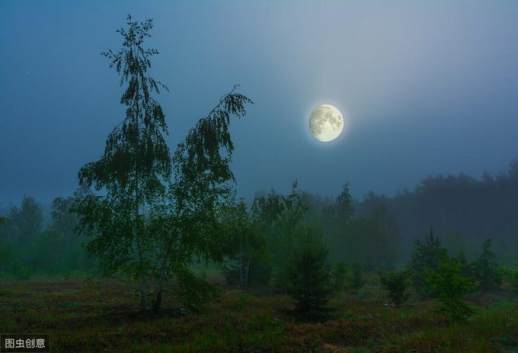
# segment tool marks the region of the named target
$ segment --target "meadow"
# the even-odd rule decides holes
[[[518,302],[506,285],[497,293],[471,295],[467,301],[475,313],[465,322],[451,323],[437,311],[438,305],[434,300],[420,301],[412,299],[398,308],[388,305],[383,291],[378,285],[375,276],[369,276],[367,283],[356,293],[342,292],[335,295],[330,302],[333,312],[326,322],[306,322],[294,319],[290,311],[294,302],[287,296],[241,290],[218,284],[219,294],[197,314],[182,310],[174,298],[174,288],[167,288],[163,310],[157,315],[145,314],[139,311],[133,285],[124,281],[112,279],[50,280],[7,281],[0,283],[0,333],[28,333],[49,335],[51,353],[76,353],[109,352],[118,353],[145,352],[152,353],[179,352],[206,353],[241,352],[374,353],[507,353],[518,352]]]

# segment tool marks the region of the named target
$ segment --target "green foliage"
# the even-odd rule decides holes
[[[227,208],[224,223],[230,236],[230,244],[229,257],[224,267],[224,273],[228,284],[239,284],[241,288],[245,288],[249,286],[268,286],[271,275],[271,260],[264,235],[260,230],[257,220],[254,220],[248,211],[245,203],[242,201]]]
[[[408,273],[405,271],[401,271],[397,272],[396,271],[383,274],[380,277],[381,284],[388,293],[388,295],[391,301],[395,306],[399,306],[407,300],[409,296],[407,292],[408,284]]]
[[[80,186],[92,187],[101,192],[100,197],[90,193],[85,194],[78,200],[75,210],[80,218],[79,230],[91,238],[88,244],[88,250],[99,257],[101,264],[106,272],[124,271],[140,282],[141,307],[147,308],[146,299],[148,295],[147,280],[153,268],[156,258],[156,248],[151,230],[153,225],[152,214],[160,199],[164,197],[166,189],[165,183],[171,174],[171,162],[166,141],[167,127],[163,110],[153,96],[166,87],[149,75],[152,57],[159,52],[155,49],[144,48],[144,42],[153,26],[152,21],[137,22],[128,16],[127,27],[118,30],[122,37],[122,47],[116,52],[109,50],[103,53],[119,75],[121,83],[127,85],[119,101],[126,107],[126,115],[122,122],[114,128],[107,138],[103,156],[97,161],[86,164],[79,172]]]
[[[440,262],[438,267],[434,269],[430,268],[427,272],[426,276],[426,280],[434,295],[438,298],[441,303],[441,310],[451,321],[462,321],[471,315],[472,311],[469,307],[463,300],[464,296],[474,290],[474,283],[471,278],[463,276],[461,266],[457,260],[452,258],[446,258]]]
[[[64,207],[65,199],[60,200],[64,202],[59,208],[57,199],[53,202],[51,223],[44,227],[42,223],[43,212],[40,206],[30,197],[25,196],[20,207],[12,207],[9,212],[10,218],[5,217],[4,222],[0,227],[0,276],[15,279],[28,279],[37,275],[66,276],[71,273],[82,272],[92,273],[95,269],[95,262],[87,254],[83,246],[83,241],[74,235],[74,222],[77,218],[70,211],[69,207],[72,202],[72,198],[68,198]],[[70,224],[60,224],[60,219],[69,219]]]
[[[440,264],[448,258],[447,250],[441,246],[440,240],[433,235],[433,230],[430,230],[429,237],[423,242],[417,241],[414,248],[409,266],[409,271],[411,275],[412,283],[417,293],[422,297],[430,297],[432,294],[432,290],[428,286],[428,282],[426,279],[426,275],[428,272],[437,270]]]
[[[496,257],[491,248],[492,241],[488,239],[483,243],[482,252],[478,260],[474,264],[474,272],[476,280],[478,284],[478,288],[482,291],[487,291],[499,288],[502,283],[502,275],[499,267],[497,261]]]
[[[312,320],[316,320],[325,318],[328,312],[327,303],[332,292],[332,285],[330,275],[330,269],[327,263],[327,250],[322,241],[322,239],[315,236],[310,229],[306,229],[306,233],[304,238],[301,243],[291,257],[288,269],[288,293],[296,300],[295,309],[295,313],[302,318]]]
[[[205,304],[218,293],[217,288],[210,284],[205,280],[196,276],[187,268],[183,268],[176,271],[177,281],[177,295],[179,300],[183,307],[192,312],[198,312],[203,309]]]
[[[224,223],[224,210],[231,201],[233,176],[230,167],[233,148],[229,127],[231,117],[242,118],[246,113],[245,107],[251,100],[233,90],[219,100],[216,106],[189,131],[184,141],[177,146],[171,159],[166,139],[168,133],[164,112],[155,98],[165,86],[150,76],[151,60],[159,51],[143,46],[153,26],[152,21],[137,22],[128,16],[127,27],[118,31],[122,37],[122,48],[116,52],[109,50],[104,53],[119,75],[122,84],[126,86],[120,101],[126,108],[126,117],[108,136],[103,156],[97,161],[85,165],[79,172],[79,184],[95,188],[100,194],[87,193],[81,197],[74,210],[80,215],[79,230],[89,236],[88,250],[99,257],[101,265],[106,272],[123,272],[138,281],[141,309],[159,311],[164,283],[174,276],[182,283],[180,293],[187,292],[192,298],[197,298],[196,290],[203,299],[203,286],[186,270],[195,258],[221,262],[228,251]],[[148,299],[152,293],[155,297],[151,306]]]
[[[468,261],[465,255],[464,251],[461,250],[455,257],[455,258],[459,265],[461,269],[461,272],[463,276],[468,277],[474,279],[475,274],[474,273],[474,265]]]
[[[291,193],[285,196],[277,194],[273,191],[267,195],[256,197],[252,206],[252,216],[259,232],[263,233],[266,244],[266,248],[271,265],[272,280],[274,289],[279,292],[285,293],[287,289],[289,260],[298,243],[305,237],[306,232],[305,225],[308,206],[301,193],[298,189],[298,185],[296,181],[292,185]]]

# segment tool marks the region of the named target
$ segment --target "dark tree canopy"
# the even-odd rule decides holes
[[[104,152],[101,158],[84,166],[79,173],[80,185],[93,186],[102,194],[86,193],[77,204],[76,210],[80,216],[80,230],[92,237],[87,248],[99,257],[104,269],[110,272],[125,271],[138,281],[142,310],[148,307],[150,293],[154,293],[153,311],[160,308],[163,283],[175,275],[184,293],[189,293],[206,288],[191,272],[189,267],[194,257],[216,260],[221,260],[225,249],[221,221],[225,205],[231,202],[233,175],[229,166],[234,148],[229,129],[231,117],[243,118],[246,113],[245,106],[253,101],[236,91],[237,86],[222,98],[215,107],[190,130],[184,142],[179,144],[171,159],[166,139],[168,133],[164,112],[155,97],[165,85],[150,76],[151,60],[159,51],[143,46],[153,26],[151,19],[140,23],[128,17],[127,26],[118,31],[122,37],[122,47],[116,52],[109,50],[103,53],[120,77],[121,85],[126,86],[119,102],[127,107],[125,118],[108,136]],[[203,297],[200,292],[196,294],[188,297]]]

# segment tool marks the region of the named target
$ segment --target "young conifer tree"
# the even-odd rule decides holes
[[[330,268],[328,264],[327,256],[328,252],[326,247],[321,238],[312,233],[311,229],[305,228],[305,233],[296,249],[291,256],[288,266],[287,279],[288,277],[288,294],[295,299],[295,314],[304,319],[315,320],[325,319],[329,313],[328,302],[333,290]]]
[[[474,270],[476,279],[478,282],[478,286],[481,291],[485,292],[496,289],[500,287],[502,283],[502,277],[496,256],[492,250],[492,242],[490,238],[484,241],[482,248],[482,252],[480,256],[474,264]]]

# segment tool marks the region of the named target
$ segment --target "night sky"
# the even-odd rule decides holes
[[[124,116],[124,107],[118,103],[122,89],[117,76],[99,52],[120,47],[120,36],[114,31],[125,24],[127,13],[138,19],[154,18],[155,27],[148,45],[161,50],[153,63],[152,74],[168,85],[171,91],[159,97],[168,119],[171,149],[183,139],[186,133],[234,84],[255,101],[245,120],[235,122],[232,129],[236,147],[233,164],[239,194],[249,199],[257,191],[273,189],[286,193],[295,177],[303,189],[329,196],[336,195],[344,182],[350,181],[354,196],[359,198],[369,191],[392,194],[406,188],[412,188],[426,175],[464,172],[477,178],[485,171],[496,173],[506,169],[511,160],[518,158],[518,2],[509,0],[367,1],[280,1],[192,1],[50,1],[0,0],[0,207],[18,203],[25,193],[47,204],[53,197],[72,194],[77,185],[77,172],[82,165],[101,156],[107,134]],[[340,108],[346,118],[345,133],[336,141],[325,144],[312,139],[308,130],[308,114],[318,103],[331,103]]]

